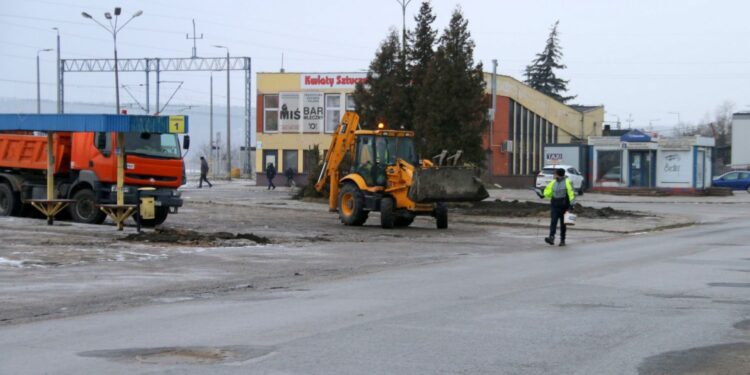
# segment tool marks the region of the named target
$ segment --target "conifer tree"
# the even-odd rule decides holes
[[[385,121],[392,127],[409,127],[411,120],[411,106],[408,89],[409,80],[407,76],[406,62],[402,57],[399,32],[392,28],[389,35],[381,44],[374,59],[371,63],[368,71],[366,84],[357,84],[354,94],[356,112],[359,114],[361,126],[365,128],[373,128],[379,121]]]
[[[415,18],[416,25],[414,31],[411,35],[410,41],[412,42],[410,47],[409,64],[410,77],[413,85],[417,90],[419,85],[423,80],[425,72],[434,55],[434,49],[438,32],[431,26],[436,18],[431,7],[429,2],[424,1],[421,6],[418,14]]]
[[[423,158],[429,158],[446,149],[452,152],[463,150],[464,160],[478,165],[482,163],[485,157],[482,147],[482,133],[486,127],[488,103],[485,94],[484,74],[481,63],[475,65],[473,57],[474,43],[468,30],[468,22],[458,7],[454,12],[448,26],[440,37],[438,47],[428,65],[423,78],[417,84],[422,86],[415,101],[415,129],[417,133],[419,148]]]
[[[563,103],[565,103],[577,96],[566,96],[568,80],[561,79],[556,75],[555,70],[565,69],[567,67],[560,62],[562,56],[562,50],[559,44],[558,33],[558,29],[559,21],[556,21],[551,30],[544,49],[541,53],[537,54],[531,64],[526,67],[525,72],[526,79],[525,83],[531,87]]]

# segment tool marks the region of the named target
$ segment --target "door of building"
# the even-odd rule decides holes
[[[704,183],[705,161],[705,151],[699,150],[696,155],[696,189],[704,189]]]
[[[271,163],[276,167],[278,172],[277,151],[278,150],[263,150],[263,171],[265,172],[268,165]]]
[[[649,151],[631,151],[629,153],[629,171],[630,181],[629,186],[634,187],[653,187],[653,154]]]

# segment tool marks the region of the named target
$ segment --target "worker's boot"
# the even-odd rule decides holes
[[[564,236],[563,238],[561,238],[559,245],[559,246],[563,247],[566,246],[565,240]]]
[[[552,245],[554,245],[554,237],[550,236],[551,237],[545,237],[544,240],[547,244]]]

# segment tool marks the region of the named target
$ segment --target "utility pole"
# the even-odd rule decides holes
[[[60,45],[61,45],[59,29],[57,27],[51,28],[56,31],[57,36],[56,37],[57,46],[56,51],[57,56],[56,67],[56,71],[57,77],[56,81],[57,99],[57,113],[60,114],[63,112],[62,107],[61,86],[60,88],[61,74],[62,69],[61,64],[61,54]]]
[[[214,170],[213,161],[210,159],[213,159],[214,142],[213,125],[213,77],[211,72],[210,77],[210,108],[209,115],[210,137],[209,165],[212,165],[212,170]],[[215,171],[212,175],[213,176],[215,175]]]
[[[629,114],[627,119],[625,120],[628,124],[628,129],[631,129],[631,125],[634,120],[632,116],[632,112],[631,114]]]
[[[409,4],[412,0],[395,0],[401,5],[402,9],[402,56],[405,52],[405,44],[406,46],[405,40],[406,36],[405,21],[405,15],[406,9]]]
[[[192,39],[193,41],[192,58],[197,58],[197,48],[196,41],[199,39],[203,39],[203,33],[201,33],[200,37],[197,37],[196,32],[195,20],[193,18],[192,22],[193,26],[193,35],[191,38],[188,33],[187,35],[186,33],[186,39]]]
[[[37,80],[36,84],[37,94],[37,114],[41,113],[41,109],[40,86],[40,53],[43,52],[52,51],[52,49],[41,49],[37,51],[36,58],[36,76]]]
[[[227,88],[227,130],[226,128],[227,148],[226,152],[227,154],[227,164],[228,180],[231,180],[231,133],[230,128],[231,124],[230,103],[230,53],[228,47],[219,45],[216,45],[213,47],[225,49],[227,53],[226,58],[226,66],[227,80],[226,84]]]

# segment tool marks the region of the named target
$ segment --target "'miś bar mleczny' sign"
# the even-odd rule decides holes
[[[302,89],[353,89],[357,83],[366,83],[366,73],[335,73],[327,74],[312,73],[308,74],[300,74],[300,84]]]

